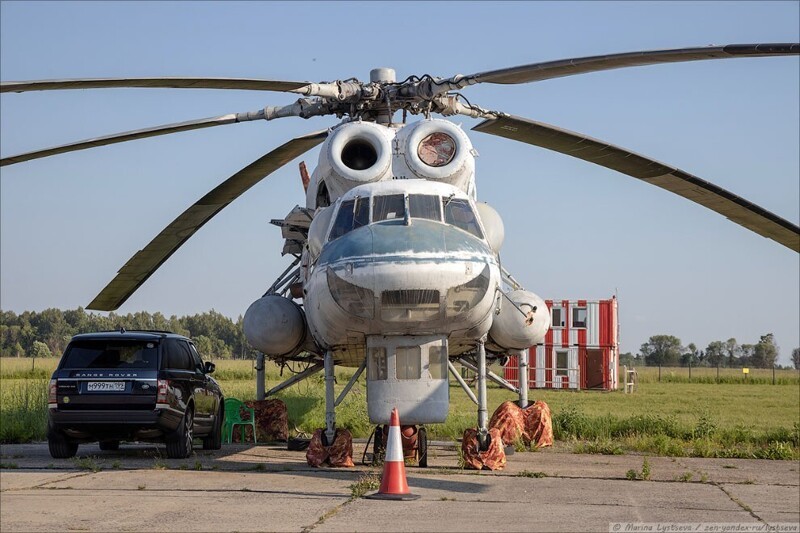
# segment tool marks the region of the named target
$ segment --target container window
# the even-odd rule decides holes
[[[409,210],[411,218],[420,218],[441,221],[441,202],[439,196],[418,194],[409,194]]]
[[[565,326],[563,309],[560,307],[552,307],[552,328],[557,329],[563,328]]]
[[[396,373],[397,379],[402,379],[409,380],[421,378],[421,350],[419,346],[413,346],[409,347],[396,347]]]
[[[373,347],[369,349],[368,370],[368,378],[372,381],[383,380],[387,380],[387,366],[386,349],[383,347]]]
[[[573,309],[572,318],[572,328],[586,328],[587,318],[587,309],[584,307],[577,307]]]
[[[556,351],[556,376],[568,376],[568,351],[564,350]]]
[[[430,346],[428,350],[429,370],[431,378],[436,380],[447,379],[447,351],[444,346],[438,345],[440,346]]]

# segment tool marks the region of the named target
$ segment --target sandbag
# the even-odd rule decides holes
[[[495,428],[489,429],[490,442],[487,450],[483,452],[480,451],[477,437],[478,433],[475,428],[470,428],[464,431],[462,442],[462,455],[465,468],[479,470],[496,470],[503,469],[506,464],[506,457],[500,431]]]
[[[545,402],[540,400],[524,409],[520,408],[515,402],[509,401],[503,402],[495,411],[490,419],[489,428],[497,429],[506,445],[512,444],[521,437],[526,446],[534,445],[538,447],[553,446],[553,436],[551,412],[549,407]]]
[[[524,437],[528,445],[532,444],[538,448],[552,446],[554,441],[550,408],[545,402],[540,400],[525,409],[525,428]]]
[[[525,412],[515,403],[511,401],[505,401],[494,412],[489,422],[489,429],[494,428],[498,430],[505,445],[510,445],[522,438],[525,431]]]
[[[351,433],[345,429],[341,428],[336,430],[333,444],[329,446],[324,446],[323,441],[323,437],[324,429],[315,429],[306,452],[307,463],[311,466],[316,467],[327,465],[334,467],[355,467],[352,458],[353,450]]]

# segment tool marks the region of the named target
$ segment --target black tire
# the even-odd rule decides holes
[[[49,452],[52,458],[62,459],[74,457],[76,455],[78,448],[78,443],[70,441],[64,436],[62,434],[55,431],[50,431],[48,434],[48,442]]]
[[[193,410],[190,406],[187,410],[176,431],[171,437],[167,439],[166,445],[168,458],[179,459],[187,458],[192,454],[193,448]]]
[[[428,468],[428,446],[427,433],[426,428],[420,427],[418,431],[418,448],[417,452],[418,456],[418,466],[424,468]]]
[[[373,465],[381,464],[384,460],[385,454],[385,444],[383,441],[383,428],[381,425],[377,425],[375,431],[373,446]]]
[[[120,444],[120,440],[106,440],[99,442],[99,446],[100,450],[105,451],[118,451]]]
[[[203,449],[206,450],[219,450],[222,446],[222,428],[224,417],[224,401],[221,401],[215,422],[211,433],[202,439]]]

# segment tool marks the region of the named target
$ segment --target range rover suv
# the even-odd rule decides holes
[[[201,436],[204,449],[220,449],[224,413],[224,400],[219,384],[209,375],[215,370],[212,362],[203,363],[191,339],[169,332],[149,331],[122,331],[75,335],[69,343],[49,384],[48,407],[48,440],[50,455],[55,458],[67,458],[76,455],[79,443],[98,441],[102,450],[117,450],[121,441],[146,441],[165,442],[169,458],[185,458],[192,454],[193,438]]]

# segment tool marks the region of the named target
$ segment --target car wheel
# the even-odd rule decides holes
[[[224,401],[221,401],[215,422],[212,431],[208,436],[203,438],[203,450],[217,450],[221,449],[222,441],[222,427],[224,416]]]
[[[120,440],[107,440],[105,441],[100,441],[99,446],[100,450],[107,451],[118,451],[120,444]]]
[[[191,455],[193,446],[193,411],[190,406],[186,411],[184,416],[177,430],[166,442],[167,454],[169,458],[178,459],[186,458]]]
[[[48,435],[48,446],[50,455],[54,458],[70,458],[76,455],[78,448],[78,444],[69,440],[61,434],[52,430]]]

